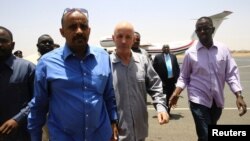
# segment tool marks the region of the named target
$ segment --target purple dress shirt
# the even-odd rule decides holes
[[[189,100],[195,103],[203,105],[207,107],[211,107],[214,99],[217,106],[223,108],[224,104],[224,94],[223,89],[224,91],[225,81],[228,84],[232,92],[234,93],[238,91],[242,91],[242,87],[240,83],[239,71],[237,65],[235,61],[232,57],[228,48],[222,43],[214,42],[214,45],[208,49],[202,45],[198,40],[194,45],[186,51],[182,66],[180,76],[176,85],[177,87],[181,87],[183,89],[187,87],[188,96]]]

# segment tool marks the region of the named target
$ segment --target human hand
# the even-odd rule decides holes
[[[237,107],[239,111],[239,116],[243,116],[247,111],[247,106],[245,102],[244,101],[242,96],[238,96],[236,102]]]
[[[8,134],[16,128],[17,128],[18,124],[14,119],[10,119],[8,120],[1,125],[0,128],[0,133],[3,134]]]
[[[177,102],[179,98],[179,97],[180,96],[175,93],[173,93],[169,99],[169,103],[168,107],[171,108],[173,107],[173,109],[177,107]]]
[[[118,130],[117,123],[112,123],[112,129],[113,135],[112,133],[111,141],[118,141]]]
[[[158,115],[158,121],[160,125],[165,124],[169,122],[169,116],[167,112],[159,112]]]

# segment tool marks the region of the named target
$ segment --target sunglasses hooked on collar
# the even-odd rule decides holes
[[[75,11],[78,11],[85,15],[87,18],[88,19],[89,19],[89,15],[87,10],[83,8],[66,8],[63,13],[63,16],[69,13],[71,13]]]

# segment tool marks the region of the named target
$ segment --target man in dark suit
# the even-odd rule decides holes
[[[175,55],[170,53],[169,46],[170,45],[163,45],[161,54],[156,55],[153,61],[153,66],[155,70],[158,74],[162,81],[163,87],[163,93],[166,94],[166,104],[169,105],[169,99],[175,89],[175,83],[176,83],[180,73],[180,69],[178,64],[177,59]],[[171,107],[169,107],[168,109],[168,113],[170,116],[170,111]]]

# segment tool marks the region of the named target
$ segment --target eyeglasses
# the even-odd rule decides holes
[[[66,14],[76,11],[78,11],[84,14],[84,16],[85,14],[88,20],[89,16],[89,15],[87,10],[82,8],[66,8],[63,13],[63,16]]]
[[[207,32],[211,30],[212,28],[213,30],[213,27],[207,26],[205,27],[198,27],[196,28],[196,32],[201,32],[202,31]]]

